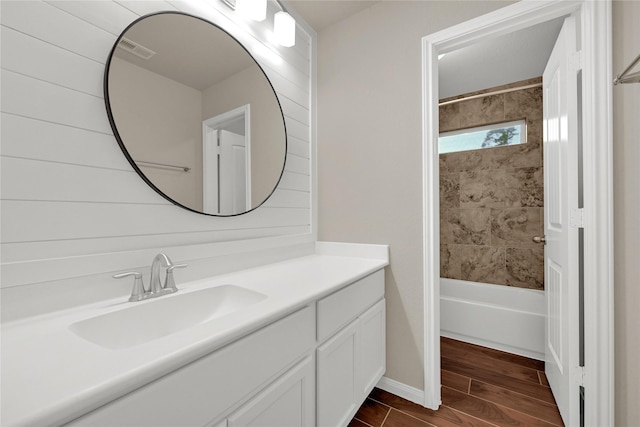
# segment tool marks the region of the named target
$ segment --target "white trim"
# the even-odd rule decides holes
[[[289,0],[279,0],[286,10],[296,21],[296,26],[300,28],[309,36],[310,54],[310,102],[309,117],[310,121],[309,130],[310,146],[311,188],[311,208],[310,215],[311,233],[316,241],[318,238],[318,202],[317,151],[317,32],[295,11],[295,6],[291,7]]]
[[[544,361],[545,316],[546,312],[544,291],[442,278],[440,282],[441,290],[441,336],[463,341]]]
[[[612,56],[611,1],[595,2],[585,1],[582,11],[582,32],[583,72],[582,77],[583,111],[584,209],[585,285],[585,393],[587,426],[614,425],[614,373],[613,266],[613,166],[612,143],[613,137],[612,120]]]
[[[317,148],[317,37],[315,32],[310,29],[313,35],[311,42],[311,82],[310,105],[310,147],[311,187],[312,196],[311,221],[311,232],[315,240],[318,240],[318,177],[317,173],[318,169],[317,165],[318,161]]]
[[[422,405],[424,401],[424,392],[419,389],[394,380],[387,377],[383,376],[377,384],[376,387],[412,402],[418,404]]]
[[[423,266],[424,300],[424,337],[423,341],[424,367],[424,407],[436,410],[441,404],[440,351],[440,278],[439,173],[439,159],[437,139],[439,134],[438,111],[438,81],[437,52],[434,45],[426,36],[422,41],[423,115],[422,133],[423,139],[423,243],[424,262]]]
[[[458,49],[482,40],[511,32],[574,12],[578,12],[582,34],[583,70],[583,96],[585,203],[585,312],[586,402],[586,425],[614,425],[613,382],[613,302],[612,129],[611,2],[530,0],[524,0],[490,13],[423,38],[422,45],[423,70],[423,115],[424,255],[424,311],[425,407],[437,407],[440,401],[439,354],[439,241],[438,237],[439,215],[438,158],[434,154],[438,133],[438,76],[437,55]]]
[[[235,120],[239,118],[244,118],[245,160],[245,183],[246,187],[245,192],[245,205],[248,211],[252,209],[252,195],[251,191],[252,185],[251,162],[251,127],[250,104],[246,104],[210,118],[203,121],[202,128],[203,142],[202,140],[203,162],[203,207],[205,212],[219,213],[218,198],[211,200],[210,194],[211,190],[211,183],[215,181],[216,191],[218,186],[217,179],[218,174],[217,167],[217,163],[210,162],[210,153],[215,150],[219,156],[219,146],[212,150],[211,131],[216,131],[227,122]],[[217,138],[215,143],[218,144]]]

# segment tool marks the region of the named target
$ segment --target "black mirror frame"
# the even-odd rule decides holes
[[[264,70],[253,56],[244,45],[222,27],[206,19],[187,13],[176,11],[162,11],[141,16],[135,20],[124,29],[116,40],[110,52],[105,65],[105,69],[103,81],[104,98],[108,119],[116,139],[123,153],[130,164],[140,177],[155,191],[164,198],[175,205],[192,212],[203,215],[214,217],[233,217],[246,214],[257,209],[265,203],[273,194],[277,188],[281,180],[285,170],[288,146],[288,138],[285,118],[280,101],[272,84]],[[142,171],[135,162],[129,153],[118,131],[112,111],[109,99],[109,72],[113,56],[120,41],[129,29],[141,21],[150,17],[160,15],[168,15],[166,14],[186,16],[197,19],[215,27],[222,31],[235,41],[247,54],[254,62],[263,74],[271,89],[276,100],[280,113],[284,130],[284,140],[285,146],[284,157],[280,174],[277,181],[268,196],[258,205],[250,209],[243,212],[226,215],[218,214],[211,214],[193,209],[174,200],[157,187]]]

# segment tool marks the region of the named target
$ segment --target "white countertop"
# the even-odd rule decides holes
[[[311,255],[286,261],[187,283],[177,283],[180,290],[176,295],[208,287],[232,284],[265,294],[268,298],[249,307],[200,325],[130,348],[114,350],[105,348],[81,338],[68,329],[70,325],[80,320],[137,304],[146,304],[152,300],[132,304],[121,298],[8,323],[2,325],[2,385],[1,396],[2,400],[1,425],[8,426],[60,425],[71,420],[168,373],[353,282],[386,266],[388,259],[325,255]],[[140,318],[139,322],[154,321]]]

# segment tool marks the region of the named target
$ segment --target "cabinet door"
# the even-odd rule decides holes
[[[385,300],[384,298],[359,317],[359,330],[360,362],[358,366],[359,383],[361,387],[359,391],[360,396],[367,396],[383,375],[386,369],[386,343]]]
[[[309,356],[281,377],[227,419],[227,427],[314,427],[315,414],[314,410],[315,402],[314,383],[315,372],[313,358]]]
[[[358,319],[350,324],[341,331],[318,348],[317,354],[318,372],[317,380],[318,384],[318,427],[333,427],[346,426],[358,408],[358,396],[360,392],[357,374],[357,366],[359,358],[358,349]]]

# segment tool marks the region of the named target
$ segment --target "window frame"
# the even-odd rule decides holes
[[[496,122],[485,124],[478,126],[474,126],[456,129],[439,133],[438,138],[438,154],[448,154],[460,152],[472,151],[521,145],[528,143],[527,132],[527,118],[520,118],[513,120]],[[441,139],[444,138],[476,132],[481,132],[507,128],[519,126],[521,130],[520,137],[520,142],[497,146],[481,147],[441,152]]]

